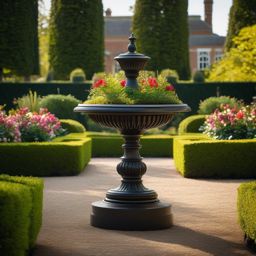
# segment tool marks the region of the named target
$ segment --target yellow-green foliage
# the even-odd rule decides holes
[[[178,134],[193,133],[199,133],[199,129],[203,124],[205,120],[205,115],[193,115],[188,117],[183,120],[182,121],[179,125],[178,132]]]
[[[35,244],[37,237],[41,227],[42,221],[43,196],[43,186],[44,188],[43,180],[38,178],[32,177],[13,176],[5,175],[0,175],[0,184],[3,180],[4,181],[15,184],[13,185],[20,184],[27,186],[30,190],[32,202],[31,210],[29,215],[30,219],[29,232],[29,248],[32,248]]]
[[[43,187],[43,181],[37,178],[27,177],[16,177],[5,175],[0,175],[0,252],[0,256],[24,256],[28,255],[30,250],[34,245],[41,226],[42,218],[42,209]]]
[[[85,132],[85,128],[82,124],[77,121],[70,119],[60,119],[61,125],[65,130],[67,130],[68,133],[81,133]]]
[[[237,205],[239,220],[240,225],[243,231],[247,236],[248,237],[253,240],[256,241],[256,182],[254,181],[255,182],[251,182],[245,183],[240,185],[238,189],[238,194]]]
[[[5,173],[12,175],[53,176],[58,176],[75,175],[81,172],[89,161],[91,157],[91,139],[89,138],[82,137],[74,139],[64,136],[57,139],[51,142],[33,143],[1,143],[0,148],[0,170]]]
[[[226,53],[222,60],[215,64],[210,72],[209,81],[229,81],[227,82],[234,81],[256,81],[256,60],[255,62],[256,56],[256,25],[253,26],[244,28],[242,28],[238,36],[233,39],[234,47],[230,49],[230,51]]]
[[[256,140],[236,140],[230,141],[224,140],[220,141],[211,139],[205,139],[205,137],[183,138],[181,136],[174,139],[174,159],[177,170],[185,177],[198,178],[207,178],[211,177],[226,178],[256,178],[256,163],[255,159],[256,151]]]

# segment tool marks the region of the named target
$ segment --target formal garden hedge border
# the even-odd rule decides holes
[[[174,159],[177,170],[185,177],[192,178],[256,178],[256,163],[255,159],[256,151],[256,140],[222,140],[206,139],[206,137],[201,137],[185,138],[182,136],[174,139]]]
[[[91,140],[92,139],[80,136],[80,138],[72,139],[65,137],[59,137],[56,141],[48,142],[17,143],[0,143],[0,170],[5,173],[10,175],[41,176],[66,176],[79,174],[85,167],[90,160],[91,156]]]
[[[178,134],[180,135],[188,133],[200,133],[199,129],[203,124],[205,120],[206,115],[193,115],[184,119],[180,122],[178,130]]]
[[[8,255],[23,256],[28,255],[30,250],[34,247],[42,222],[43,185],[43,181],[39,178],[25,177],[17,177],[5,175],[0,175],[0,220],[1,218],[0,227],[0,255]]]

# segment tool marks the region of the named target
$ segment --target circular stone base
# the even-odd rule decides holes
[[[140,204],[128,204],[112,203],[104,201],[97,201],[97,202],[92,203],[91,226],[107,229],[120,230],[153,230],[164,229],[168,228],[172,226],[172,222],[171,205],[159,202]]]

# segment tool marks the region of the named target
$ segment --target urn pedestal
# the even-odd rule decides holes
[[[118,129],[124,138],[124,145],[123,143],[124,154],[121,158],[121,162],[117,166],[117,171],[122,177],[121,183],[119,187],[107,191],[105,200],[92,203],[91,225],[97,227],[109,229],[128,230],[152,230],[168,228],[172,225],[171,205],[159,201],[157,194],[154,190],[146,188],[142,182],[142,177],[146,172],[147,167],[139,153],[140,145],[140,137],[146,129],[157,127],[167,124],[173,117],[175,113],[184,112],[191,110],[186,104],[139,105],[109,105],[79,104],[75,109],[76,112],[82,112],[88,114],[90,118],[101,125]]]

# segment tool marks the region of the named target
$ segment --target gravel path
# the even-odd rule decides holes
[[[171,229],[156,231],[116,231],[100,229],[91,227],[89,223],[91,210],[90,203],[104,198],[106,190],[119,184],[119,177],[115,171],[115,166],[120,160],[116,158],[93,158],[83,173],[74,177],[57,177],[45,178],[43,224],[33,256],[139,256],[204,256],[208,255],[221,256],[229,256],[252,255],[243,245],[243,235],[237,222],[236,199],[238,186],[243,180],[203,180],[185,179],[176,172],[172,158],[149,158],[143,159],[149,168],[144,178],[144,185],[157,191],[161,201],[171,203],[174,220],[174,225]]]

